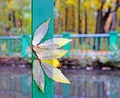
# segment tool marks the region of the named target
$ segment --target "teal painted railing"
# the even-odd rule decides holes
[[[105,56],[109,55],[110,51],[111,51],[110,48],[113,44],[112,43],[116,44],[116,43],[120,41],[120,34],[119,34],[116,32],[111,32],[108,34],[71,34],[68,32],[66,32],[66,34],[65,39],[68,33],[69,38],[73,39],[72,43],[71,41],[71,46],[66,49],[70,51],[69,54],[71,57],[75,56],[79,56],[77,57],[82,56]],[[55,35],[55,37],[59,38],[61,37],[65,37],[62,35]]]
[[[21,44],[20,43],[18,43],[18,41],[21,41],[21,37],[20,36],[0,36],[0,55],[2,55],[2,54],[6,54],[6,55],[12,55],[12,54],[19,53],[21,51],[21,48],[20,47],[21,47]],[[18,39],[16,40],[16,39]],[[17,41],[17,40],[19,40]]]
[[[66,38],[70,38],[74,40],[69,44],[68,44],[64,47],[62,47],[66,50],[69,50],[69,53],[65,56],[69,57],[67,56],[89,56],[87,55],[92,56],[98,56],[102,55],[105,56],[109,55],[111,49],[110,48],[111,45],[113,45],[113,43],[119,42],[120,38],[120,34],[117,34],[117,32],[111,32],[108,34],[71,34],[68,32],[66,32],[60,35],[55,35],[54,37],[58,38],[62,37]],[[30,46],[27,43],[26,39],[27,37],[28,40],[30,44],[31,39],[31,36],[30,35],[26,35],[26,38],[24,37],[23,35],[21,36],[0,36],[0,55],[4,54],[9,55],[13,55],[17,53],[21,54],[24,57],[28,56],[27,49]],[[4,51],[4,47],[3,47],[4,45],[6,49]]]
[[[24,57],[29,55],[27,54],[28,52],[27,48],[29,48],[29,46],[26,40],[26,38],[29,42],[30,45],[31,40],[31,36],[27,34],[28,35],[14,36],[0,36],[0,55],[15,55],[15,54],[23,56]]]

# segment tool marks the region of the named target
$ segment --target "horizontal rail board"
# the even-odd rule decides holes
[[[4,39],[8,40],[9,39],[21,39],[21,36],[0,36],[0,40]]]
[[[71,33],[70,38],[83,38],[83,37],[88,38],[91,37],[89,38],[94,37],[109,37],[111,35],[107,34],[72,34]],[[53,36],[57,38],[62,37],[62,35],[55,35]]]

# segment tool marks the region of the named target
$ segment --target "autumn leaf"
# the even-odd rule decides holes
[[[36,53],[39,59],[50,59],[50,60],[62,57],[63,56],[67,53],[67,51],[58,49],[54,50],[49,50],[41,49],[38,47],[33,47],[33,49]]]
[[[46,34],[48,29],[48,25],[50,20],[50,17],[48,20],[38,27],[35,31],[34,37],[33,38],[32,45],[34,45],[34,46],[40,43],[40,42],[44,37]]]
[[[40,89],[44,92],[44,74],[41,67],[39,60],[34,60],[33,65],[33,78]]]
[[[42,66],[45,72],[50,79],[51,77],[51,79],[56,81],[57,82],[66,83],[70,84],[70,82],[63,74],[60,70],[54,67],[53,67],[47,63],[42,63]]]
[[[71,41],[73,41],[71,39],[59,38],[54,38],[50,39],[38,45],[40,48],[52,49],[56,49],[61,47],[65,45]]]
[[[54,67],[60,67],[61,65],[57,59],[52,59],[54,60],[41,60],[41,62],[47,63],[53,66]]]

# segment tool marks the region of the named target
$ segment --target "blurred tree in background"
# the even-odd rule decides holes
[[[120,31],[120,0],[54,0],[55,4],[55,33],[57,33],[58,34],[64,32],[62,31],[67,31],[81,34],[94,33],[107,33],[111,30],[115,30]],[[31,0],[0,0],[0,14],[1,12],[0,21],[0,35],[9,35],[9,31],[10,32],[14,35],[18,35],[21,34],[21,31],[17,23],[19,20],[22,25],[25,33],[31,33]]]
[[[9,32],[13,34],[14,35],[18,35],[22,32],[21,31],[17,23],[19,21],[21,24],[23,28],[25,33],[31,33],[31,0],[0,0],[0,14],[1,12],[0,19],[0,35],[9,35]]]
[[[106,33],[110,31],[111,30],[115,30],[120,31],[120,8],[119,10],[120,4],[120,0],[55,0],[55,31],[56,33],[60,33],[64,31],[76,32],[80,34],[83,33],[87,34],[88,33]]]

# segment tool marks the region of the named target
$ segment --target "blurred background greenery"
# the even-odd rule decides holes
[[[55,33],[58,34],[62,33],[64,31],[73,32],[71,33],[86,34],[99,33],[99,34],[103,33],[107,33],[111,30],[117,30],[119,33],[120,29],[120,8],[119,10],[120,4],[120,0],[54,0],[55,10],[54,8],[55,22]],[[10,31],[13,35],[20,35],[21,33],[21,31],[17,23],[18,21],[21,23],[25,33],[30,34],[31,32],[31,0],[0,0],[0,14],[1,12],[0,19],[0,35],[8,35]]]
[[[0,35],[9,35],[9,32],[13,34],[11,35],[18,35],[22,32],[21,31],[17,23],[19,21],[21,24],[23,28],[25,33],[29,33],[30,35],[31,31],[31,0],[0,0]]]
[[[99,33],[99,34],[103,33],[107,33],[111,30],[115,30],[120,31],[120,8],[119,10],[120,4],[120,0],[55,0],[55,32],[58,33],[62,32],[63,31],[75,32],[79,34],[95,33]]]

